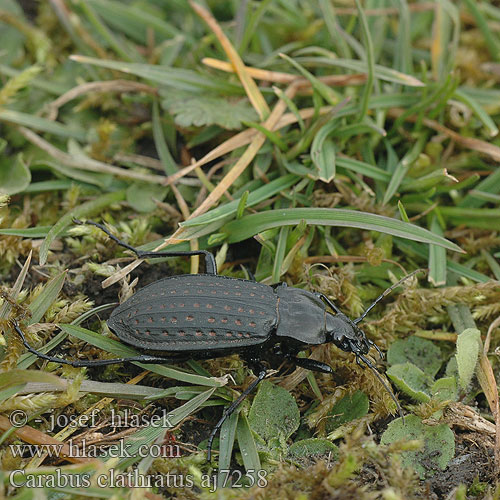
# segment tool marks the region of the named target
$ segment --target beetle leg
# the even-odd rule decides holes
[[[293,362],[297,366],[313,371],[330,374],[337,385],[342,385],[343,382],[341,377],[327,364],[310,358],[298,358],[291,355],[285,355],[286,358]]]
[[[288,358],[298,366],[309,370],[314,371],[331,374],[333,375],[334,373],[333,369],[327,364],[313,359],[288,356]]]
[[[20,328],[16,320],[12,320],[11,322],[14,329],[19,335],[24,345],[28,351],[40,358],[48,361],[70,365],[74,367],[83,367],[104,366],[129,362],[137,362],[157,364],[158,363],[165,363],[170,364],[185,361],[192,357],[166,358],[148,355],[145,354],[127,358],[121,358],[98,360],[69,360],[45,354],[32,347],[28,342],[24,334]]]
[[[147,252],[139,250],[121,240],[114,235],[103,225],[90,220],[83,222],[77,219],[73,219],[73,222],[77,224],[88,224],[97,227],[107,234],[111,239],[121,246],[134,252],[138,258],[144,259],[168,257],[178,257],[185,256],[204,255],[205,259],[205,270],[206,274],[217,275],[217,269],[215,259],[213,254],[206,250],[184,251],[179,251],[175,252],[171,251],[156,251]]]
[[[213,440],[216,434],[224,423],[226,419],[230,417],[242,402],[262,380],[266,377],[267,371],[263,368],[259,373],[257,377],[241,394],[230,406],[225,409],[222,416],[213,429],[208,439],[207,448],[207,461],[211,461],[211,453]]]

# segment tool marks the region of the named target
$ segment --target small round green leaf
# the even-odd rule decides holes
[[[331,433],[342,425],[353,420],[363,417],[368,413],[369,405],[369,400],[366,394],[359,390],[351,394],[345,396],[334,405],[328,414],[326,426],[326,432]]]
[[[443,362],[443,358],[440,348],[430,341],[416,336],[413,336],[406,339],[395,341],[390,347],[387,353],[387,360],[390,365],[401,364],[408,362],[414,364],[426,374],[432,377],[438,372]]]
[[[259,389],[255,397],[250,410],[248,420],[251,428],[266,444],[269,449],[284,447],[288,438],[292,433],[296,431],[300,423],[300,413],[296,402],[293,396],[286,390],[267,381],[263,381],[260,385]]]
[[[419,440],[423,441],[423,449],[415,451],[407,451],[402,453],[402,462],[405,467],[412,466],[422,479],[433,476],[438,469],[444,470],[455,454],[455,444],[454,435],[450,428],[445,424],[434,426],[429,426],[422,423],[420,418],[414,415],[409,415],[405,417],[404,421],[400,418],[395,420],[389,424],[381,439],[381,444],[387,445],[396,441]]]
[[[432,378],[428,376],[416,366],[410,363],[392,365],[386,372],[387,375],[401,391],[410,396],[414,399],[421,402],[427,402],[430,400],[429,389],[432,383]]]
[[[441,401],[446,401],[451,400],[453,401],[457,399],[457,382],[455,377],[446,377],[438,379],[432,386],[431,391],[433,397]]]
[[[309,438],[308,439],[304,439],[292,444],[289,449],[288,456],[291,458],[316,457],[323,456],[331,453],[335,460],[338,456],[338,447],[327,439]]]
[[[165,197],[169,187],[155,185],[147,183],[138,182],[130,185],[126,192],[127,201],[132,207],[135,210],[142,213],[151,212],[156,208],[155,199],[162,201]]]
[[[22,160],[21,155],[17,155],[15,159],[2,159],[0,162],[0,194],[12,195],[23,191],[31,183],[31,173],[29,169]]]

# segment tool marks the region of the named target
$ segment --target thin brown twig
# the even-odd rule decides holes
[[[413,222],[423,217],[435,209],[438,205],[438,204],[439,203],[435,202],[425,210],[419,214],[416,215],[408,219],[409,221]]]
[[[436,131],[444,134],[456,142],[464,147],[486,154],[496,161],[500,161],[500,147],[482,140],[473,138],[465,137],[437,122],[437,121],[425,118],[421,121],[424,125]],[[393,108],[387,111],[391,117],[397,118],[403,114],[405,110],[401,108]],[[419,119],[417,116],[408,116],[404,120],[414,123]]]
[[[120,163],[134,163],[138,165],[160,171],[164,171],[163,165],[161,161],[155,158],[150,157],[142,155],[129,153],[118,152],[114,155],[113,160]]]
[[[311,87],[310,81],[304,78],[294,74],[282,72],[272,71],[247,66],[246,69],[251,76],[259,80],[277,83],[291,84],[293,81],[298,86],[298,90]],[[318,77],[318,80],[330,86],[343,86],[357,84],[361,84],[366,81],[367,75],[363,73],[358,74],[344,75],[330,75]],[[234,73],[234,69],[230,63],[218,59],[206,57],[201,60],[207,66],[226,72]]]
[[[89,93],[120,92],[118,93],[133,92],[143,92],[158,96],[158,90],[153,87],[142,83],[129,80],[112,80],[110,81],[96,81],[79,85],[71,89],[47,105],[47,118],[51,120],[56,120],[60,108],[72,100]]]
[[[102,173],[109,173],[118,177],[134,179],[156,184],[163,182],[165,177],[156,175],[144,174],[129,170],[116,167],[100,161],[89,158],[75,157],[57,148],[37,134],[28,128],[20,126],[18,130],[27,140],[47,153],[55,159],[65,165],[84,170]]]

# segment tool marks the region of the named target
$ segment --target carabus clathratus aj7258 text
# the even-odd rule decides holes
[[[148,352],[135,357],[92,361],[71,361],[43,354],[29,345],[17,323],[12,323],[27,349],[41,358],[78,367],[87,366],[98,366],[135,361],[147,363],[176,363],[192,359],[211,359],[237,353],[245,360],[257,377],[225,411],[209,437],[207,454],[210,459],[213,438],[225,419],[229,417],[243,400],[266,376],[269,369],[277,367],[286,359],[298,366],[311,370],[333,374],[332,368],[325,363],[311,359],[296,357],[299,352],[311,346],[332,343],[344,351],[353,353],[358,363],[363,363],[374,372],[401,410],[393,393],[380,377],[373,364],[366,356],[372,347],[380,351],[358,326],[370,310],[396,286],[416,272],[410,274],[388,289],[373,302],[359,318],[352,320],[345,315],[325,295],[287,286],[284,282],[270,286],[247,280],[217,275],[215,258],[209,251],[159,252],[142,252],[121,241],[100,224],[88,220],[88,223],[101,229],[120,245],[131,250],[140,258],[205,255],[205,274],[178,275],[159,280],[144,287],[114,310],[107,323],[111,331],[123,342]],[[151,351],[165,353],[166,356],[151,355]]]

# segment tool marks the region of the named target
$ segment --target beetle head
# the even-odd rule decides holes
[[[347,352],[351,352],[357,355],[367,354],[374,343],[368,340],[365,334],[352,320],[342,313],[339,313],[335,315],[327,314],[327,341],[332,342],[341,349]]]
[[[364,332],[352,320],[342,313],[338,312],[335,316],[329,313],[327,315],[327,319],[326,323],[327,329],[326,337],[328,342],[333,342],[336,346],[345,351],[354,353],[359,366],[363,366],[362,363],[372,371],[387,391],[395,403],[399,413],[404,418],[401,408],[393,392],[383,379],[369,358],[365,356],[373,346],[377,350],[380,356],[383,354],[375,343],[367,338]]]

